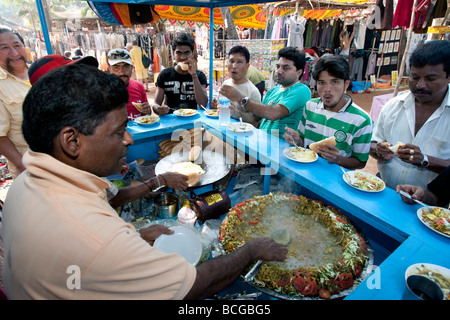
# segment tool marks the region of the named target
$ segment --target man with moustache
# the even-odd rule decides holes
[[[23,134],[30,148],[24,155],[25,174],[21,174],[9,189],[3,213],[5,254],[3,282],[8,299],[55,299],[86,300],[127,299],[198,299],[211,296],[233,283],[247,266],[256,260],[281,261],[287,257],[287,248],[270,238],[258,238],[248,242],[232,253],[206,261],[196,267],[177,254],[167,254],[152,245],[161,234],[171,235],[174,231],[164,226],[155,224],[136,232],[135,228],[121,219],[107,201],[105,189],[109,186],[101,177],[118,173],[125,162],[128,148],[134,141],[126,129],[128,121],[126,106],[128,100],[127,86],[117,76],[105,73],[94,67],[70,64],[48,72],[33,85],[23,103],[24,116]]]
[[[262,102],[252,100],[231,86],[222,86],[218,92],[233,101],[239,102],[243,108],[262,118],[259,128],[269,133],[282,137],[285,131],[285,127],[296,128],[306,103],[311,97],[311,93],[308,87],[298,81],[303,73],[306,63],[305,54],[297,49],[292,47],[287,47],[282,49],[278,53],[278,61],[276,65],[276,78],[277,86],[269,90],[264,97]]]
[[[450,83],[450,40],[436,40],[427,42],[416,49],[410,57],[409,92],[402,93],[385,104],[375,125],[370,155],[378,160],[378,168],[382,178],[388,187],[395,189],[397,185],[410,184],[426,189],[428,183],[434,179],[437,175],[450,165]],[[396,145],[399,141],[404,144],[394,153],[387,145]]]
[[[319,154],[330,163],[334,163],[349,169],[363,168],[368,160],[373,126],[369,115],[352,101],[351,97],[345,93],[350,83],[349,77],[350,73],[349,64],[343,56],[326,56],[319,59],[314,68],[312,76],[316,82],[320,98],[308,100],[297,131],[287,128],[284,137],[289,144],[295,141],[297,145],[306,147],[315,142],[334,136],[336,140],[336,146],[326,143],[318,148]]]
[[[8,162],[8,168],[13,178],[25,169],[22,163],[22,156],[28,147],[23,137],[21,128],[22,122],[22,103],[31,85],[28,79],[27,66],[27,52],[23,40],[19,34],[8,27],[4,26],[0,26],[0,153],[6,157]]]
[[[127,88],[129,95],[129,100],[127,104],[127,113],[130,121],[145,114],[151,114],[151,111],[145,88],[140,82],[131,78],[133,70],[133,64],[130,52],[124,49],[114,49],[109,51],[107,57],[109,72],[116,75],[122,79],[127,86]]]

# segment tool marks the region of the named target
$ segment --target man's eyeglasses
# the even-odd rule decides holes
[[[110,51],[112,52],[108,53],[108,59],[116,60],[117,59],[129,59],[131,58],[129,53],[124,50],[116,50],[114,51]]]

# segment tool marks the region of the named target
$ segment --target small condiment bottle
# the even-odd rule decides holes
[[[178,221],[181,223],[191,227],[194,227],[195,223],[197,219],[196,213],[190,208],[190,204],[188,199],[183,202],[183,207],[179,210],[178,215]]]

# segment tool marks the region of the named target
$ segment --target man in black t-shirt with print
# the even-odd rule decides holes
[[[157,79],[156,84],[156,90],[153,108],[157,114],[164,115],[174,110],[170,109],[180,109],[184,108],[197,109],[197,104],[207,106],[208,100],[206,91],[207,83],[207,79],[204,73],[196,69],[196,60],[194,56],[195,43],[194,40],[185,34],[180,34],[174,40],[172,45],[176,66],[162,70]]]

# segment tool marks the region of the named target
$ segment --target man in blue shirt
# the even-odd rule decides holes
[[[222,86],[218,92],[233,101],[240,102],[242,106],[256,115],[263,118],[259,128],[269,133],[283,137],[286,126],[296,129],[307,101],[311,98],[311,94],[310,89],[299,81],[303,73],[306,63],[305,54],[297,49],[292,47],[288,47],[281,49],[278,53],[278,61],[276,65],[275,79],[278,85],[267,92],[262,102],[254,101],[244,96],[238,91],[230,86]]]

